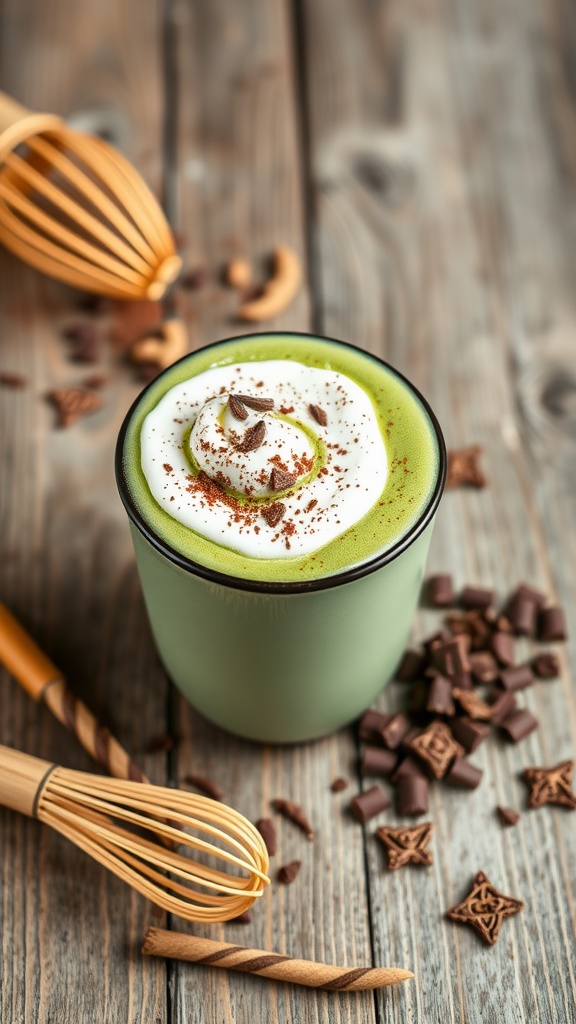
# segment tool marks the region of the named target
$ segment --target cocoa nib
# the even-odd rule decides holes
[[[326,426],[328,422],[328,418],[326,412],[322,408],[318,406],[313,404],[309,404],[308,409],[311,414],[318,424],[322,426]]]
[[[257,449],[261,446],[264,440],[266,432],[266,426],[265,421],[261,420],[246,431],[243,438],[237,446],[237,450],[243,453],[247,453]]]
[[[256,411],[268,411],[274,409],[274,400],[270,398],[265,398],[256,396],[242,395],[236,395],[235,397],[246,406]]]
[[[262,510],[262,516],[266,521],[270,527],[276,526],[280,521],[284,515],[287,507],[281,502],[275,502],[275,503],[267,507]]]
[[[293,486],[296,482],[297,478],[296,476],[274,466],[271,473],[270,482],[271,489],[274,491],[281,491]]]
[[[235,418],[241,421],[246,420],[248,414],[244,405],[238,396],[231,394],[228,398],[228,404],[230,411]]]

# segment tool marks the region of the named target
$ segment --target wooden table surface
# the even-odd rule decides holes
[[[526,806],[518,771],[527,764],[551,764],[576,753],[575,657],[576,457],[576,23],[567,0],[293,0],[97,0],[1,0],[0,86],[31,107],[62,113],[80,127],[106,132],[162,195],[174,226],[184,234],[184,264],[211,268],[211,283],[182,299],[192,348],[237,332],[235,296],[220,284],[217,271],[232,255],[247,254],[259,266],[276,244],[297,249],[306,267],[305,288],[271,329],[313,330],[353,342],[390,360],[426,394],[442,423],[449,446],[482,443],[490,485],[484,490],[447,492],[438,516],[428,569],[453,572],[457,586],[470,582],[496,587],[501,597],[523,578],[569,609],[570,641],[561,647],[561,679],[534,687],[522,698],[541,720],[541,728],[516,747],[491,738],[474,755],[485,779],[472,794],[432,789],[430,816],[436,827],[433,868],[388,873],[372,824],[364,830],[343,809],[359,786],[356,741],[351,728],[317,743],[286,749],[256,746],[223,734],[200,719],[169,684],[151,644],[124,513],[113,483],[112,455],[118,427],[139,386],[116,353],[108,349],[102,364],[111,377],[102,412],[59,431],[45,391],[83,380],[83,370],[68,361],[61,331],[74,317],[74,294],[0,252],[0,369],[26,374],[28,387],[0,393],[0,596],[35,634],[83,698],[106,721],[156,782],[176,784],[190,771],[211,776],[224,788],[227,800],[253,820],[269,812],[269,800],[282,794],[305,804],[318,836],[311,845],[288,823],[280,823],[280,861],[302,858],[301,876],[291,887],[273,885],[247,925],[231,924],[194,931],[332,963],[409,965],[417,979],[375,995],[319,993],[225,972],[143,958],[138,949],[148,923],[180,928],[47,828],[8,811],[0,815],[1,1024],[107,1024],[183,1022],[535,1022],[566,1024],[576,1018],[575,962],[576,816],[558,807],[524,813],[515,829],[501,829],[494,805]],[[0,741],[87,770],[92,765],[72,738],[4,672],[0,674]],[[478,869],[527,908],[505,924],[496,947],[484,947],[472,930],[447,922],[443,912],[463,897]],[[182,738],[172,753],[143,753],[149,737],[167,730]],[[416,640],[432,630],[438,616],[421,610],[413,627]],[[352,780],[347,793],[331,795],[328,784],[338,774]],[[393,708],[398,687],[390,686],[378,706]],[[392,808],[377,823],[399,821]]]

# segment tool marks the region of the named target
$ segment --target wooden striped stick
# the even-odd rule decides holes
[[[147,783],[147,778],[107,728],[103,727],[83,702],[77,699],[67,685],[60,671],[41,650],[5,606],[0,603],[0,660],[35,701],[42,699],[57,719],[76,736],[83,747],[109,774],[117,778]]]
[[[340,967],[294,958],[264,950],[245,947],[151,927],[145,933],[142,953],[189,961],[204,965],[230,969],[253,974],[267,978],[325,990],[340,991],[360,991],[388,986],[414,977],[411,972],[400,968],[374,968]]]

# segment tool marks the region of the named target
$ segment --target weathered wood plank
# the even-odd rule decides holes
[[[145,740],[160,730],[165,719],[166,684],[149,639],[126,523],[115,489],[112,466],[115,434],[138,387],[107,353],[112,380],[101,412],[64,432],[55,428],[55,413],[43,397],[51,387],[80,383],[87,369],[67,363],[60,331],[63,323],[73,318],[71,294],[2,253],[0,259],[1,367],[25,374],[29,383],[23,391],[2,390],[0,397],[0,596],[25,623],[68,676],[73,689],[99,714],[157,782],[165,779],[165,756],[141,756]],[[143,962],[137,951],[144,928],[154,914],[149,905],[45,827],[6,811],[1,814],[0,903],[2,946],[0,1020],[8,1022],[165,1020],[167,999],[164,964]],[[158,4],[116,3],[26,3],[4,3],[0,47],[0,86],[34,108],[58,111],[83,127],[106,130],[138,165],[151,183],[160,183],[162,126],[161,13]],[[11,678],[1,672],[1,741],[73,767],[95,769],[73,738],[42,707],[33,705]]]
[[[573,169],[573,99],[568,70],[574,42],[565,8],[532,4],[365,4],[316,0],[304,6],[313,173],[317,219],[322,330],[375,350],[407,373],[427,395],[443,423],[449,445],[483,442],[491,485],[484,493],[447,494],[440,512],[430,558],[430,569],[453,570],[458,587],[468,581],[495,585],[501,597],[522,577],[541,585],[551,597],[569,605],[574,568],[574,461],[572,339],[576,325],[572,262],[575,191]],[[435,791],[430,814],[436,825],[436,863],[429,873],[409,872],[387,875],[373,836],[366,837],[376,961],[413,963],[419,979],[380,1002],[381,1020],[562,1020],[574,1017],[574,830],[570,815],[548,809],[526,814],[513,832],[502,832],[493,809],[499,801],[523,807],[526,794],[516,775],[525,764],[552,763],[575,752],[574,699],[567,657],[561,682],[537,687],[524,700],[542,719],[542,728],[516,749],[489,742],[473,758],[486,773],[481,788],[469,796]],[[526,899],[526,912],[505,928],[495,949],[482,949],[475,936],[442,920],[443,911],[463,897],[474,872],[483,868],[503,890]],[[423,612],[414,628],[416,637],[429,633],[438,620]],[[398,697],[393,687],[380,701],[388,709]],[[381,820],[397,821],[389,811]],[[571,608],[571,637],[576,626]]]
[[[175,8],[178,46],[176,78],[179,83],[178,158],[178,225],[184,234],[186,264],[217,271],[234,255],[247,255],[261,274],[265,258],[277,243],[290,245],[305,259],[304,211],[292,65],[291,27],[285,3],[256,1],[240,6],[225,0]],[[369,920],[356,908],[367,906],[361,832],[337,810],[350,794],[331,795],[328,785],[337,775],[354,776],[354,743],[347,732],[318,743],[288,749],[262,747],[232,738],[204,722],[183,703],[175,701],[175,723],[186,735],[177,753],[178,782],[188,773],[208,774],[224,787],[227,799],[252,819],[273,815],[269,801],[280,795],[302,802],[318,831],[312,845],[292,825],[276,817],[280,849],[272,864],[273,885],[246,925],[231,924],[206,930],[205,934],[308,958],[348,964],[370,962]],[[370,1021],[375,1009],[371,994],[332,996],[235,975],[175,964],[171,970],[174,1020],[192,1022],[212,1020],[329,1021]],[[214,280],[204,288],[189,295],[186,309],[194,345],[248,331],[250,326],[234,321],[238,298]],[[309,328],[308,295],[304,288],[292,306],[276,322],[257,325],[257,330]],[[277,868],[291,859],[302,859],[302,872],[291,887],[276,885]]]

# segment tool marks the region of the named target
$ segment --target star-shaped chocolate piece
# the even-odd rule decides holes
[[[379,827],[376,831],[376,835],[383,843],[386,849],[389,870],[395,870],[407,864],[412,864],[428,866],[433,863],[432,855],[428,848],[428,844],[434,827],[433,822],[426,822],[414,827]]]
[[[483,872],[478,872],[474,879],[472,890],[465,900],[447,912],[447,916],[453,921],[469,924],[477,930],[486,943],[494,945],[497,941],[501,925],[504,919],[521,911],[525,907],[523,902],[504,895],[497,890]]]
[[[462,747],[454,738],[449,728],[444,722],[435,721],[422,733],[414,738],[410,744],[411,749],[423,760],[430,769],[435,778],[441,779],[446,773],[452,761],[463,753]]]
[[[486,486],[487,480],[479,465],[479,461],[482,454],[482,448],[477,445],[455,450],[449,450],[447,454],[448,460],[447,469],[446,488],[450,488],[462,486],[471,486],[479,488]]]
[[[572,789],[572,778],[574,766],[574,761],[566,760],[550,768],[535,767],[524,769],[522,775],[530,787],[529,802],[529,807],[538,808],[548,804],[554,804],[564,806],[572,809],[576,809],[576,796]]]

